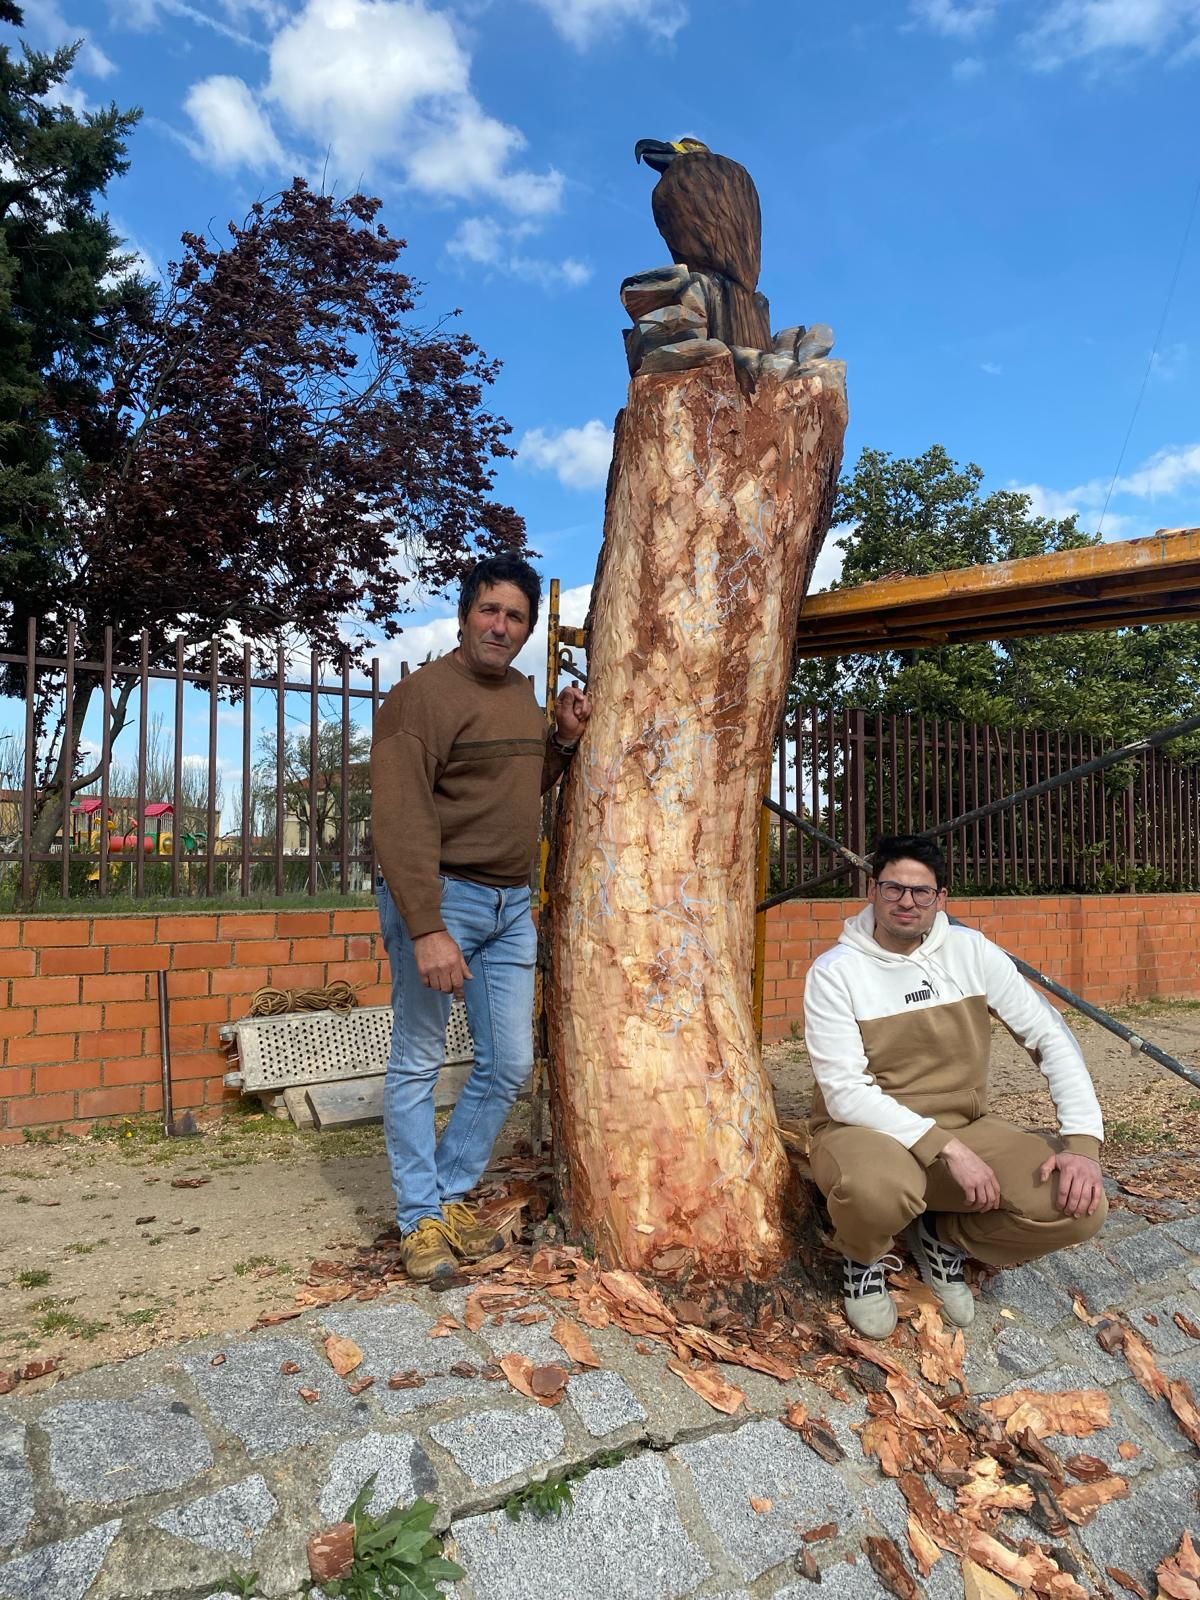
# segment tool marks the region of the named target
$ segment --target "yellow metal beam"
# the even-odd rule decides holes
[[[806,598],[800,614],[797,656],[815,657],[929,647],[941,644],[1200,619],[1200,528],[1162,530],[1151,537],[936,573],[922,577],[897,577]]]

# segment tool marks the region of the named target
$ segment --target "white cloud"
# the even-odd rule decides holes
[[[473,216],[465,219],[447,242],[447,252],[460,262],[485,266],[542,287],[577,288],[590,281],[593,268],[571,256],[557,261],[524,253],[516,246],[533,231],[533,224],[519,223],[510,228],[489,217]]]
[[[117,70],[115,64],[91,37],[86,28],[65,16],[57,0],[41,0],[40,4],[29,13],[27,20],[31,31],[39,40],[43,40],[53,48],[76,44],[80,46],[75,65],[75,70],[94,77],[105,78]]]
[[[1152,353],[1150,364],[1151,375],[1159,381],[1170,382],[1180,376],[1188,365],[1188,346],[1180,341]]]
[[[943,36],[959,39],[968,39],[973,37],[991,22],[996,10],[995,0],[976,0],[972,3],[958,3],[954,0],[912,0],[910,10],[917,20]]]
[[[615,31],[626,23],[633,23],[652,36],[671,40],[688,21],[688,7],[682,0],[654,0],[648,5],[642,0],[535,0],[536,4],[547,13],[556,31],[578,49],[585,49],[605,34]]]
[[[1186,446],[1161,449],[1139,469],[1128,477],[1118,479],[1117,492],[1141,498],[1151,499],[1176,495],[1200,482],[1200,442]]]
[[[1038,70],[1054,70],[1069,61],[1106,56],[1113,53],[1157,55],[1165,51],[1193,53],[1200,38],[1200,0],[1056,0],[1023,39]]]
[[[1002,375],[1003,369],[1001,365],[992,361],[985,361],[980,363],[980,368],[985,374],[995,377]]]
[[[808,590],[808,594],[814,594],[827,590],[840,578],[844,561],[845,553],[838,545],[838,539],[845,538],[850,530],[839,528],[830,532],[817,559]]]
[[[120,239],[122,252],[133,257],[129,269],[144,279],[159,280],[163,279],[163,272],[152,254],[133,233],[128,230],[119,218],[110,216],[110,222]]]
[[[1123,501],[1151,502],[1179,497],[1200,483],[1200,443],[1160,449],[1133,472],[1117,478],[1109,497],[1109,480],[1097,478],[1063,491],[1037,484],[1011,485],[1015,489],[1029,497],[1032,514],[1059,520],[1077,514],[1084,529],[1095,530],[1107,498],[1110,507],[1104,514],[1103,533],[1108,540],[1148,532],[1144,510],[1113,510],[1113,506]]]
[[[268,118],[243,80],[235,76],[217,75],[194,84],[188,92],[184,107],[199,134],[199,152],[204,160],[221,169],[233,169],[243,166],[256,170],[281,166],[285,160],[284,151]]]
[[[955,81],[963,83],[972,81],[981,75],[985,70],[983,61],[978,56],[968,56],[962,58],[954,63],[951,69],[951,75]]]
[[[589,489],[603,485],[606,480],[612,453],[612,430],[596,418],[579,427],[567,428],[556,434],[539,428],[527,431],[518,445],[518,459],[539,470],[553,471],[563,485],[570,488]]]
[[[526,142],[521,131],[487,114],[470,90],[470,58],[449,16],[417,0],[309,0],[275,35],[270,46],[270,73],[262,95],[310,142],[331,152],[336,176],[346,183],[399,161],[409,184],[428,193],[458,199],[486,196],[522,215],[541,215],[559,206],[564,179],[554,168],[540,173],[513,164]]]
[[[244,48],[261,51],[266,48],[259,39],[186,0],[110,0],[110,11],[115,21],[126,27],[142,31],[163,25],[165,17],[185,20],[210,30]],[[228,16],[239,17],[245,8],[227,2],[223,8]],[[249,9],[260,15],[267,15],[265,7],[253,5]]]

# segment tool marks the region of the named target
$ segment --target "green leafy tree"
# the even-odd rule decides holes
[[[134,112],[77,118],[53,96],[74,60],[72,51],[0,59],[0,344],[0,638],[22,647],[28,618],[37,618],[40,650],[61,655],[72,623],[79,661],[98,661],[109,627],[117,664],[137,662],[144,631],[150,667],[171,667],[180,652],[191,671],[241,670],[243,645],[261,667],[292,644],[359,661],[371,637],[398,634],[410,584],[435,591],[454,583],[481,554],[525,550],[523,519],[493,496],[495,461],[510,455],[508,424],[483,404],[499,366],[447,317],[419,320],[420,287],[399,265],[406,244],[382,225],[378,198],[317,194],[300,178],[229,227],[225,243],[188,232],[161,286],[134,280],[98,202],[109,179],[124,170]],[[62,680],[42,672],[37,685],[38,773],[32,851],[49,854],[72,796],[98,777],[79,760],[84,723],[98,698],[99,675],[81,665],[67,707]],[[119,675],[105,717],[112,746],[131,718],[134,676]],[[24,692],[20,667],[0,679],[0,691]],[[21,22],[10,0],[0,0],[0,21]]]
[[[812,701],[875,712],[1077,732],[1120,742],[1193,714],[1200,699],[1200,625],[1176,624],[955,645],[927,650],[898,650],[800,663],[792,685],[792,703]],[[1027,495],[1009,489],[984,493],[981,468],[956,463],[940,445],[912,459],[895,458],[880,450],[864,450],[853,473],[840,484],[833,525],[845,558],[839,588],[891,577],[911,576],[1095,545],[1099,539],[1079,529],[1075,516],[1054,520],[1033,515]],[[1191,744],[1171,750],[1176,756],[1200,754]]]
[[[126,142],[141,113],[114,107],[81,117],[53,96],[70,74],[78,46],[45,54],[0,43],[0,639],[7,650],[22,649],[25,618],[43,614],[65,551],[62,415],[94,403],[103,385],[115,327],[149,292],[129,271],[131,260],[98,204],[112,179],[127,170]],[[0,25],[22,26],[22,12],[11,0],[0,0]],[[69,454],[87,453],[86,441],[76,439]]]

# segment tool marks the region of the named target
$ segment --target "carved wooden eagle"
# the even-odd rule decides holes
[[[771,348],[769,313],[765,299],[756,293],[761,261],[761,211],[756,186],[745,168],[729,158],[713,153],[699,140],[688,138],[672,143],[643,138],[635,146],[635,158],[662,174],[652,194],[653,217],[676,263],[716,278],[722,301],[709,325],[709,337],[759,349]]]

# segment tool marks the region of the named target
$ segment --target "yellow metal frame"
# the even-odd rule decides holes
[[[890,578],[807,597],[800,609],[796,655],[813,658],[1062,633],[1105,630],[1126,626],[1200,620],[1200,528],[1162,530],[1149,537],[913,577]]]

